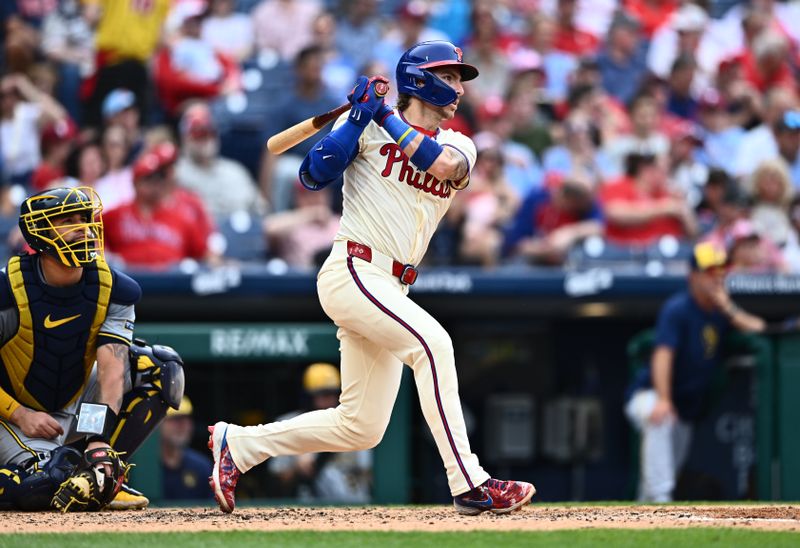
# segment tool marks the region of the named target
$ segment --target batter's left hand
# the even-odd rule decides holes
[[[348,96],[348,100],[352,105],[347,119],[352,123],[363,128],[367,126],[373,119],[375,112],[383,102],[383,94],[376,90],[376,86],[381,86],[381,89],[388,89],[388,81],[385,77],[378,76],[371,78],[362,75],[358,79],[352,91]]]
[[[358,79],[353,89],[347,97],[348,101],[353,105],[357,103],[370,103],[375,106],[381,103],[389,88],[389,81],[386,77],[379,75],[369,78],[363,75],[358,78]]]

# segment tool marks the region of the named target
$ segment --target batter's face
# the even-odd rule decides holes
[[[448,120],[453,118],[458,107],[460,100],[464,93],[464,88],[462,83],[460,70],[455,67],[441,67],[430,70],[431,72],[456,91],[457,95],[457,99],[452,103],[443,107],[439,107],[431,105],[432,108],[438,111],[443,119]]]

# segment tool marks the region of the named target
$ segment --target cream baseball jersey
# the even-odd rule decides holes
[[[344,173],[343,200],[343,213],[337,240],[347,239],[364,244],[403,263],[416,265],[422,260],[434,231],[449,207],[456,192],[448,183],[416,168],[389,134],[375,122],[371,122],[364,130],[359,140],[359,153]],[[471,138],[453,130],[441,129],[431,136],[441,145],[451,147],[466,157],[470,172],[476,161],[476,150]],[[348,117],[346,112],[335,122],[334,129],[344,123]]]

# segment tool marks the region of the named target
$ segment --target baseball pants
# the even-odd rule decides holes
[[[96,401],[98,389],[97,376],[97,366],[95,362],[83,394],[73,403],[61,410],[49,414],[60,424],[64,433],[52,439],[28,437],[15,425],[8,421],[0,419],[0,464],[19,465],[35,457],[41,467],[49,460],[50,452],[59,447],[86,436],[75,432],[77,421],[76,417],[81,403]],[[125,382],[123,392],[127,394],[132,388],[130,370],[130,362],[126,359],[124,376]]]
[[[452,342],[444,328],[429,314],[407,297],[408,287],[379,266],[347,255],[345,242],[336,242],[333,251],[322,267],[318,277],[318,292],[323,309],[339,328],[337,335],[340,342],[342,390],[339,405],[335,408],[306,413],[290,420],[255,426],[228,426],[226,438],[235,464],[243,472],[271,457],[312,452],[354,451],[374,447],[381,439],[388,424],[399,387],[404,362],[412,368],[424,416],[430,428],[445,466],[451,493],[456,496],[480,485],[489,478],[470,449],[460,403]]]
[[[691,425],[676,418],[664,421],[659,424],[652,424],[649,419],[658,400],[656,390],[639,390],[633,394],[625,409],[626,415],[641,434],[640,474],[638,500],[645,502],[671,502],[678,472],[686,460],[690,447],[692,431]]]

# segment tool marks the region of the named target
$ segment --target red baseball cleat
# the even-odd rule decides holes
[[[512,512],[529,503],[536,491],[534,486],[530,483],[518,481],[503,481],[495,479],[490,479],[482,485],[466,493],[453,497],[454,505],[458,513],[465,515],[477,515],[483,512],[488,511],[497,514],[504,514]]]
[[[227,423],[218,422],[213,426],[208,426],[209,435],[208,447],[212,452],[214,463],[212,475],[209,479],[209,484],[214,494],[216,500],[221,510],[226,513],[231,513],[235,506],[235,488],[241,473],[235,465],[226,441]]]

